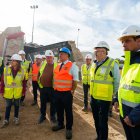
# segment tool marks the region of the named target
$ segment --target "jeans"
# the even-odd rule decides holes
[[[14,105],[14,117],[18,118],[19,114],[19,108],[20,102],[20,98],[18,99],[5,99],[6,101],[6,109],[5,116],[5,120],[8,120],[9,122],[10,114],[10,113],[12,105]]]

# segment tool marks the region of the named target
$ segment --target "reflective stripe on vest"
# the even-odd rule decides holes
[[[22,95],[22,88],[23,88],[22,86],[22,82],[25,76],[24,74],[24,70],[22,68],[21,71],[18,71],[16,76],[14,79],[12,73],[11,68],[7,67],[4,69],[4,85],[5,83],[4,92],[4,97],[10,99],[14,98],[17,99],[21,97]]]
[[[136,93],[140,94],[140,87],[133,86],[125,84],[124,83],[123,88],[127,90],[131,90],[135,92]]]
[[[73,76],[69,73],[72,66],[72,62],[70,61],[68,62],[64,65],[60,71],[59,72],[60,64],[54,69],[54,89],[58,91],[69,91],[73,88],[72,87]]]
[[[95,72],[96,66],[94,63],[91,69],[91,75],[90,92],[91,96],[92,96],[96,99],[108,101],[111,101],[112,100],[113,90],[113,77],[110,76],[110,71],[113,69],[114,65],[114,60],[110,58],[105,62],[97,69],[96,74]]]
[[[131,64],[131,65],[127,62],[125,62],[125,64],[123,68],[124,70],[123,69],[123,74],[121,78],[120,85],[118,92],[119,106],[120,110],[120,114],[123,118],[124,116],[124,112],[122,106],[123,108],[122,104],[126,105],[133,108],[139,105],[140,105],[140,77],[139,79],[140,75],[140,64]],[[129,59],[131,57],[126,55],[130,55],[130,53],[129,52],[125,52],[125,55],[126,57],[128,61]]]
[[[100,81],[102,80],[91,80],[91,82],[103,84],[111,84],[112,86],[113,82],[104,80]]]
[[[123,99],[122,100],[122,104],[124,104],[125,105],[133,108],[139,105],[139,103],[135,103],[127,101]]]

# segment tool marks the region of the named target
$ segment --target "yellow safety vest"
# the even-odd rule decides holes
[[[26,77],[25,77],[27,81],[29,79],[29,75],[31,78],[32,72],[31,67],[29,72],[28,73],[29,64],[30,66],[30,61],[25,60],[22,64],[23,65],[21,65],[24,70],[26,73]]]
[[[13,78],[12,72],[10,67],[5,67],[4,70],[4,82],[5,86],[4,91],[4,97],[8,99],[14,99],[12,98],[16,99],[21,98],[22,94],[22,88],[23,90],[22,83],[23,79],[24,81],[25,74],[23,69],[21,67],[20,71],[18,71],[16,76],[17,77]]]
[[[39,74],[40,74],[38,79],[38,83],[40,88],[43,88],[42,83],[41,85],[40,79],[42,75],[46,65],[48,64],[46,63],[48,62],[44,61],[41,66],[40,71],[39,69]],[[57,65],[57,63],[54,63],[54,69]]]
[[[0,57],[0,68],[2,65],[3,58],[1,57]]]
[[[95,74],[96,64],[94,63],[91,68],[91,73],[90,89],[90,93],[92,97],[96,99],[108,101],[112,101],[113,89],[113,77],[110,76],[110,72],[114,67],[114,59],[109,58],[106,62],[104,62],[97,70]]]
[[[91,66],[90,65],[88,69],[87,70],[87,65],[85,64],[83,64],[81,68],[82,79],[82,83],[85,84],[90,84],[90,70]]]
[[[123,118],[123,113],[122,104],[126,105],[133,108],[137,106],[138,105],[140,105],[140,64],[134,64],[130,65],[130,52],[126,51],[125,54],[125,61],[124,65],[123,72],[120,83],[120,85],[118,93],[119,105],[120,110],[120,114]]]

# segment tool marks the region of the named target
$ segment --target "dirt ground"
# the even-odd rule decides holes
[[[30,89],[26,95],[27,95],[25,101],[25,106],[21,106],[20,109],[20,124],[19,126],[15,126],[13,122],[13,107],[12,107],[10,119],[10,123],[8,127],[1,129],[0,130],[0,140],[51,140],[65,140],[65,130],[61,130],[57,132],[52,132],[51,128],[51,124],[48,118],[43,124],[37,124],[40,112],[39,113],[39,108],[36,104],[36,106],[31,106],[32,100],[33,102],[33,97],[31,93],[31,87]],[[74,113],[73,137],[73,140],[94,140],[96,137],[95,126],[94,128],[93,118],[91,112],[85,113],[81,111],[83,104],[83,94],[81,84],[79,84],[75,94],[74,97],[73,109]],[[123,130],[119,120],[118,114],[114,113],[113,112],[113,117],[109,118],[109,140],[123,140],[125,139]],[[2,120],[0,122],[0,127],[2,124],[2,122],[4,118],[5,108],[5,104],[4,100],[1,96],[0,99],[0,112],[2,116]],[[47,108],[47,112],[49,112],[49,105]]]

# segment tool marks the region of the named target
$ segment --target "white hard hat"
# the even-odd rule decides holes
[[[109,52],[110,48],[109,45],[104,41],[100,41],[97,45],[97,46],[93,48],[106,48]]]
[[[19,55],[24,54],[25,56],[25,52],[22,50],[21,49],[18,53]]]
[[[122,33],[121,37],[119,38],[120,42],[123,38],[131,36],[139,36],[140,34],[140,27],[139,27],[135,25],[130,25],[132,26],[129,26],[125,29],[124,30]]]
[[[23,61],[22,60],[22,59],[20,55],[18,54],[13,54],[11,58],[11,60]]]
[[[38,54],[38,56],[37,54],[35,58],[42,59],[42,55]]]
[[[85,59],[92,59],[92,55],[91,54],[87,54],[85,57]]]
[[[45,55],[46,56],[54,56],[53,52],[50,50],[46,50]]]

